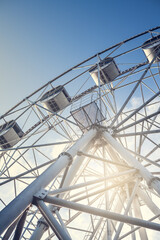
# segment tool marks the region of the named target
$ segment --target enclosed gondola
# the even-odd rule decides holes
[[[120,71],[118,67],[113,58],[108,57],[99,62],[99,68],[97,64],[97,66],[91,68],[89,72],[91,75],[97,86],[99,85],[98,74],[99,76],[98,71],[100,71],[100,85],[107,84],[105,83],[112,82],[118,75],[119,77]]]
[[[17,123],[13,120],[10,121],[0,126],[0,146],[2,149],[6,149],[12,147],[20,140],[24,133],[23,132]]]
[[[156,62],[160,61],[160,35],[156,35],[158,36],[153,37],[145,42],[144,43],[142,46],[142,48],[149,62],[150,62],[154,59],[152,58],[155,58],[154,62]]]
[[[44,107],[48,110],[50,111],[48,111],[51,115],[51,113],[55,113],[63,109],[68,106],[71,100],[71,99],[68,93],[64,87],[63,86],[59,86],[55,88],[54,88],[47,92],[42,96],[41,101]]]
[[[101,122],[105,119],[96,102],[94,101],[90,103],[73,110],[72,112],[71,110],[71,114],[74,119],[79,127],[83,132],[93,125]]]

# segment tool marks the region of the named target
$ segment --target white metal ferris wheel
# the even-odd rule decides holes
[[[1,117],[0,132],[0,184],[1,188],[0,199],[0,229],[1,239],[29,239],[33,240],[44,239],[82,239],[86,240],[97,239],[107,240],[126,239],[158,239],[160,228],[160,211],[159,207],[160,181],[159,175],[160,171],[160,114],[160,27],[156,27],[121,42],[98,53],[63,73],[34,92],[8,111]]]

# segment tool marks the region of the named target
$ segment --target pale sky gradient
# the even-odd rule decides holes
[[[160,3],[158,0],[141,0],[129,1],[125,0],[117,1],[101,0],[97,1],[93,0],[44,0],[29,0],[25,1],[19,0],[1,0],[0,3],[0,100],[1,104],[0,113],[1,115],[11,107],[48,81],[52,79],[56,76],[70,67],[98,52],[116,43],[141,32],[159,25],[160,21],[159,13]]]

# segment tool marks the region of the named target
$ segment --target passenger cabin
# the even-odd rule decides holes
[[[20,140],[24,133],[23,132],[17,123],[13,120],[12,121],[8,121],[10,122],[4,124],[0,126],[0,147],[3,149],[11,148],[12,147]]]
[[[71,100],[70,96],[69,95],[63,86],[59,86],[55,88],[54,88],[47,92],[42,96],[41,100],[40,100],[45,108],[48,109],[50,114],[56,112],[57,112],[63,109],[68,106]]]
[[[156,55],[160,49],[160,35],[156,35],[158,36],[153,37],[145,42],[144,43],[142,46],[142,48],[149,62],[151,62]],[[154,63],[160,61],[160,52],[155,59],[154,62]]]
[[[71,110],[71,114],[74,119],[79,127],[83,132],[90,127],[95,124],[97,124],[104,120],[106,120],[105,119],[98,106],[96,102],[95,101],[83,106],[82,106],[79,108],[72,111]]]
[[[101,61],[100,61],[99,65],[100,75],[100,85],[107,84],[105,83],[112,82],[120,73],[120,71],[117,66],[113,58],[108,57]],[[95,82],[97,86],[99,85],[98,78],[98,67],[96,66],[92,68],[91,69],[89,72]]]

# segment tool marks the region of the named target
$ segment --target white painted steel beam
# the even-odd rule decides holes
[[[78,151],[83,149],[96,135],[97,131],[96,129],[92,129],[89,131],[70,148],[65,155],[61,155],[55,163],[54,163],[46,170],[30,185],[19,195],[5,208],[0,212],[0,234],[15,221],[22,212],[32,203],[33,199],[33,195],[37,193],[40,189],[46,187],[61,171],[63,169],[68,165],[70,161],[71,161],[70,156],[73,158],[77,153]]]
[[[68,225],[78,217],[82,212],[80,211],[78,212],[69,218],[65,223],[66,227]],[[95,197],[95,198],[90,201],[89,206],[90,206],[96,202],[100,197],[101,199],[102,194],[99,194],[99,195]],[[54,235],[54,233],[52,233],[49,237],[44,240],[50,240]]]
[[[96,225],[94,230],[92,234],[91,235],[88,240],[93,240],[93,238],[100,227],[101,224],[103,220],[103,218],[100,218]]]
[[[36,202],[39,209],[42,214],[43,215],[50,226],[55,233],[59,240],[71,240],[70,236],[68,234],[62,227],[55,218],[52,213],[42,200],[37,200]]]
[[[147,207],[148,205],[148,207],[155,215],[160,214],[160,210],[158,206],[154,203],[147,193],[145,193],[145,191],[139,188],[137,193],[139,197],[143,200],[146,205]]]
[[[145,102],[133,112],[118,124],[116,127],[117,128],[123,124],[128,120],[131,119],[132,115],[133,116],[139,111],[143,108],[149,103],[154,100],[158,95],[159,97],[160,91],[159,91],[156,93],[149,99]],[[160,54],[160,49],[159,52]]]
[[[138,201],[138,197],[136,195],[133,202],[133,206],[135,217],[143,219],[141,218],[143,218],[141,212],[140,206]],[[148,240],[148,238],[147,233],[145,228],[140,228],[139,231],[139,233],[141,240]]]
[[[87,182],[74,185],[66,187],[63,187],[49,192],[48,194],[51,195],[55,195],[61,193],[66,192],[77,189],[87,186],[94,184],[96,184],[100,182],[104,182],[103,181],[112,179],[122,177],[120,176],[128,175],[132,176],[132,174],[135,174],[137,170],[133,169],[132,169],[125,171],[114,174],[112,174],[112,176],[105,177],[103,178],[98,179],[100,178],[95,179],[97,180],[92,180]]]
[[[135,194],[137,190],[140,180],[138,180],[135,185],[133,189],[132,193],[129,200],[127,204],[127,206],[124,213],[124,216],[127,215],[130,209],[132,203],[135,196]],[[116,232],[115,236],[113,240],[117,240],[118,239],[124,223],[122,221],[119,225],[119,226]]]
[[[144,178],[149,186],[155,189],[156,192],[160,194],[160,181],[159,179],[154,177],[138,160],[134,157],[117,141],[111,136],[111,134],[105,131],[104,133],[103,131],[103,136],[106,140],[118,154],[120,154],[123,159],[131,166],[139,170],[140,175]]]
[[[45,232],[49,227],[48,223],[42,219],[43,220],[40,219],[37,224],[37,226],[35,230],[30,239],[31,240],[40,240],[41,238]]]
[[[140,229],[142,227],[136,227],[134,228],[130,231],[124,234],[120,237],[119,236],[119,240],[126,238],[128,236],[134,232]],[[160,214],[158,215],[157,215],[152,218],[148,219],[148,221],[152,221],[156,219],[160,216]]]
[[[94,207],[90,207],[90,206],[68,201],[54,197],[47,196],[44,200],[46,202],[51,203],[55,205],[60,207],[64,207],[91,214],[118,221],[122,222],[139,226],[155,230],[160,231],[160,224],[155,223],[147,221],[140,219],[122,215],[120,214],[114,213],[106,210],[98,209]]]
[[[160,49],[157,54],[155,56],[151,62],[145,70],[140,78],[136,84],[126,100],[120,109],[110,125],[110,127],[114,127],[113,126],[118,119],[124,109],[129,101],[132,97],[138,87],[147,73],[154,61],[160,52]],[[123,124],[124,122],[128,120],[128,117],[122,121],[118,124],[117,124],[116,128],[117,128]]]
[[[103,161],[103,162],[115,165],[127,168],[133,168],[129,166],[124,164],[120,163],[120,161],[115,161],[107,160],[107,159],[96,156],[89,154],[88,154],[84,152],[80,152],[79,150],[78,155],[84,155],[84,156],[92,158],[98,160]]]
[[[70,167],[65,178],[62,186],[64,187],[65,186],[69,186],[77,172],[85,157],[83,156],[77,156],[75,160],[74,158],[74,161]],[[39,233],[40,229],[36,228],[35,232],[37,232],[32,235],[35,236],[35,239],[33,237],[33,239],[31,238],[30,240],[38,240],[40,239],[36,239],[36,233],[38,237],[41,234]],[[65,197],[66,192],[64,190],[61,194],[59,191],[58,196],[62,198]],[[86,145],[86,146],[82,149],[86,151],[89,150],[90,144],[90,143]],[[52,209],[52,205],[48,207],[50,207],[50,209]],[[44,227],[45,225],[45,220],[44,222]]]
[[[85,158],[85,156],[77,156],[76,158],[70,167],[70,168],[67,174],[63,184],[62,187],[64,188],[70,186],[70,185],[72,182],[75,176],[83,162]],[[84,149],[83,147],[84,151],[89,151],[90,145],[89,143]],[[65,193],[61,193],[59,197],[63,198],[65,195]]]
[[[64,223],[58,210],[56,210],[55,213],[63,229],[68,235],[70,238],[71,238],[69,233],[67,229],[65,224]]]
[[[113,209],[113,212],[121,214],[122,211],[124,207],[124,203],[126,199],[126,194],[124,190],[120,192],[117,199],[116,200],[115,205]],[[112,233],[112,235],[114,231],[118,222],[116,221],[112,221],[111,229]],[[113,199],[115,198],[111,199],[112,200],[111,203],[115,200]],[[115,196],[116,198],[116,195]]]

